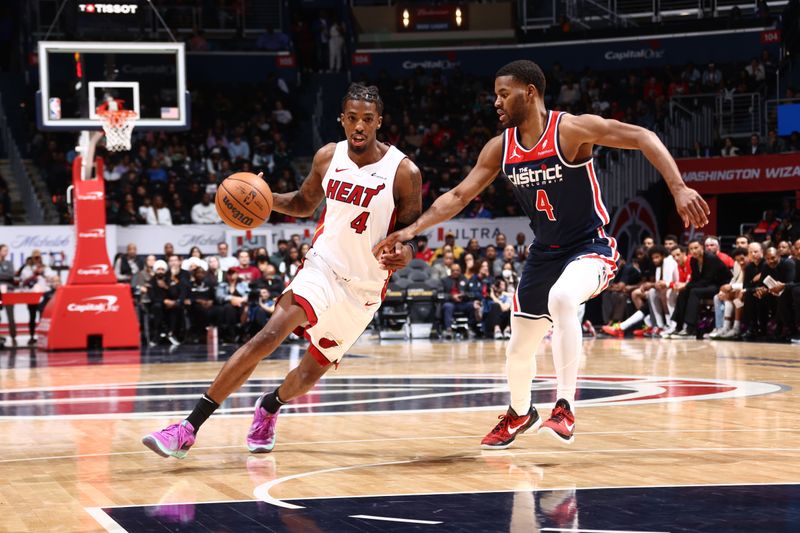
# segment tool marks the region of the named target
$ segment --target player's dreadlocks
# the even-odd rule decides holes
[[[348,100],[358,100],[375,103],[379,114],[382,114],[383,108],[383,102],[380,96],[378,88],[374,85],[368,86],[358,83],[351,83],[342,101],[342,109]]]
[[[507,76],[511,76],[527,85],[530,84],[534,85],[540,95],[543,97],[546,86],[545,77],[543,72],[537,64],[528,60],[517,60],[507,64],[499,69],[496,74],[496,77]]]

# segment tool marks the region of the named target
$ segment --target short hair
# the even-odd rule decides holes
[[[672,251],[678,250],[685,254],[687,253],[687,247],[683,245],[677,245]]]
[[[697,238],[691,238],[687,244],[687,249],[689,244],[690,246],[692,243],[696,243],[700,245],[700,246],[704,246],[703,242],[701,242],[701,240]]]
[[[380,96],[378,87],[373,85],[368,86],[358,83],[351,83],[346,92],[342,100],[342,109],[343,111],[347,101],[353,100],[356,101],[363,101],[375,104],[379,114],[382,114],[384,106]]]
[[[709,236],[705,239],[704,244],[713,243],[717,245],[719,245],[720,244],[718,239],[714,236]]]
[[[744,248],[740,247],[738,247],[734,249],[732,253],[732,257],[735,258],[739,256],[744,256],[748,255],[748,250]]]
[[[648,254],[651,259],[654,254],[659,254],[663,257],[667,257],[668,253],[665,247],[661,245],[654,245],[648,250]]]
[[[736,237],[736,240],[743,238],[748,242],[748,245],[751,241],[750,237],[746,235],[742,234]]]
[[[496,73],[495,77],[507,76],[511,76],[517,80],[527,85],[533,84],[540,96],[544,97],[546,86],[546,81],[545,76],[542,70],[537,64],[532,61],[526,60],[517,60],[509,63],[500,68]]]
[[[669,234],[665,236],[663,240],[665,241],[670,240],[674,241],[675,243],[679,243],[677,235]]]

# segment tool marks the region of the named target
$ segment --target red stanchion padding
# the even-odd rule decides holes
[[[140,346],[139,322],[135,312],[130,286],[125,284],[107,285],[66,285],[58,288],[55,294],[43,311],[41,321],[37,329],[37,347],[49,350],[86,349],[89,336],[101,336],[103,348],[136,348]]]

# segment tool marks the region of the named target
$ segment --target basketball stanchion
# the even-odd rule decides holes
[[[95,145],[103,137],[103,133],[83,131],[80,137],[79,153],[72,164],[74,220],[76,236],[76,245],[74,261],[66,283],[60,287],[45,308],[38,329],[37,346],[48,350],[87,349],[92,343],[104,348],[136,348],[140,346],[139,324],[129,284],[118,283],[107,251],[104,173],[104,164],[101,158],[94,159]]]

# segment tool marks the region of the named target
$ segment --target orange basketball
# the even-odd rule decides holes
[[[228,177],[221,183],[216,195],[215,202],[216,210],[223,221],[228,225],[237,229],[252,229],[259,226],[267,220],[272,210],[273,200],[271,191],[267,183],[255,174],[246,172],[239,172]]]

